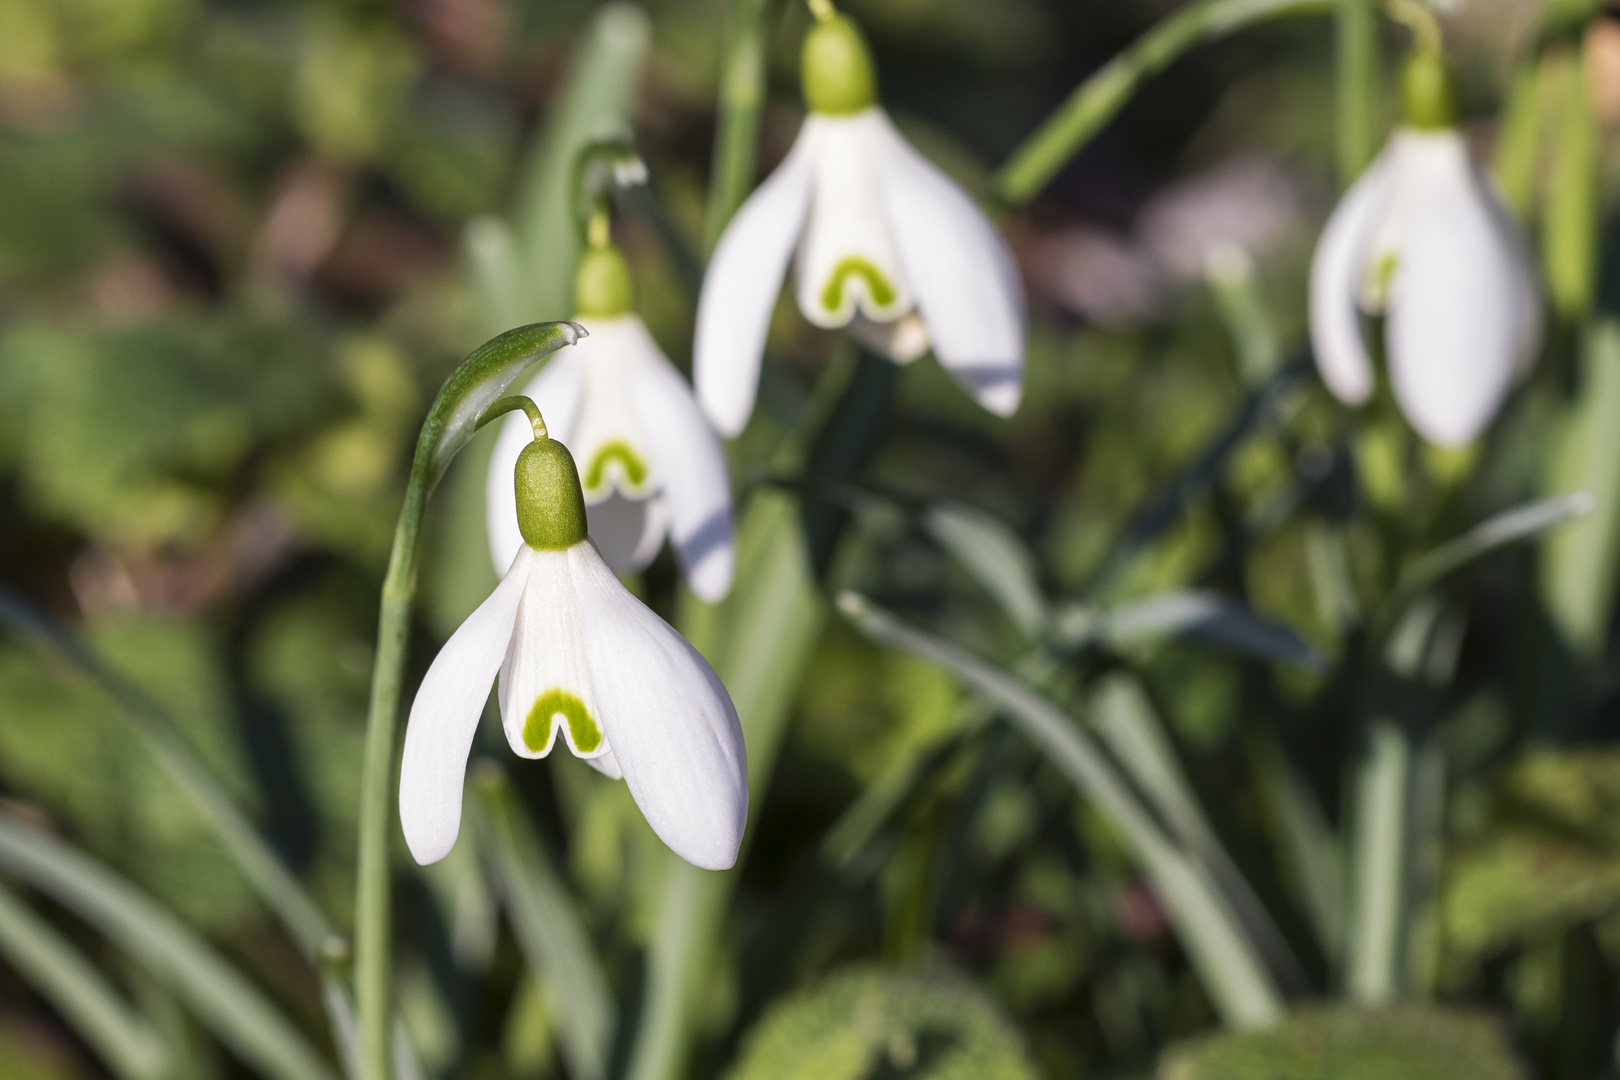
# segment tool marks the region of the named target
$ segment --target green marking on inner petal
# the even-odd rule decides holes
[[[861,277],[865,282],[869,296],[880,307],[893,303],[896,297],[896,289],[870,261],[859,256],[847,256],[837,264],[822,291],[821,302],[826,311],[835,312],[841,306],[847,278],[853,275]]]
[[[578,695],[558,688],[552,688],[537,697],[526,718],[523,731],[524,744],[532,751],[537,753],[547,745],[554,715],[562,714],[569,731],[573,747],[580,753],[591,753],[599,747],[603,740],[600,728]]]
[[[648,468],[627,443],[621,440],[614,440],[602,446],[591,460],[584,477],[584,487],[591,491],[601,486],[605,478],[606,469],[610,461],[616,460],[620,463],[629,486],[638,487],[644,483],[648,474]]]
[[[1368,292],[1379,310],[1387,303],[1389,286],[1399,263],[1399,258],[1396,252],[1386,252],[1369,268],[1368,281]]]

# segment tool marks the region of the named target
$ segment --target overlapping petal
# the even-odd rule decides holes
[[[1024,344],[1023,295],[1012,257],[1000,235],[964,191],[908,144],[879,110],[870,135],[879,156],[883,198],[906,277],[939,362],[988,410],[1004,417],[1016,411],[1021,397]]]
[[[625,590],[587,542],[567,551],[573,581],[578,591],[587,662],[609,741],[626,783],[650,826],[673,851],[693,864],[706,869],[726,869],[735,863],[746,821],[748,798],[746,760],[740,724],[726,691],[710,667],[689,643]]]
[[[694,343],[694,379],[699,402],[718,430],[727,437],[739,434],[751,415],[757,391],[760,365],[770,320],[792,254],[803,228],[811,197],[813,140],[808,125],[776,171],[743,204],[721,237],[708,266],[698,306]]]
[[[523,546],[497,588],[454,633],[430,666],[412,705],[405,736],[399,794],[401,823],[408,848],[418,863],[426,865],[444,857],[454,844],[459,828],[467,758],[479,719],[510,640],[535,553]]]
[[[1332,393],[1347,404],[1360,405],[1372,398],[1375,374],[1360,331],[1357,302],[1375,220],[1387,196],[1389,165],[1387,152],[1351,186],[1329,219],[1321,235],[1312,260],[1309,295],[1311,343],[1320,374]]]
[[[735,562],[730,484],[723,448],[686,384],[638,321],[637,327],[645,342],[636,352],[637,362],[632,370],[629,390],[660,466],[663,483],[662,498],[669,519],[671,540],[688,584],[704,601],[717,602],[729,591]]]
[[[1487,194],[1476,181],[1465,156],[1459,155],[1452,171],[1431,181],[1410,219],[1390,288],[1386,331],[1391,384],[1404,415],[1424,438],[1441,446],[1462,446],[1474,440],[1487,427],[1513,382],[1517,368],[1522,318],[1523,284],[1511,247],[1505,243]]]

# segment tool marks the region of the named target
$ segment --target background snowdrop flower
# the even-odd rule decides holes
[[[732,437],[744,428],[752,412],[769,321],[790,260],[794,260],[795,296],[803,316],[820,327],[849,327],[865,344],[903,363],[932,347],[937,358],[984,407],[1004,417],[1016,411],[1020,397],[1024,337],[1022,292],[1011,255],[994,228],[966,194],[906,142],[876,102],[875,76],[867,46],[854,23],[828,9],[806,37],[802,56],[803,89],[809,115],[785,160],[736,213],[716,246],[700,295],[694,350],[694,378],[700,402],[721,432]]]
[[[1403,79],[1405,121],[1370,167],[1349,189],[1328,221],[1314,254],[1310,282],[1310,329],[1317,364],[1328,388],[1346,404],[1361,405],[1372,397],[1375,377],[1357,313],[1384,317],[1384,351],[1394,398],[1413,427],[1427,441],[1446,448],[1468,445],[1487,427],[1515,380],[1533,362],[1541,332],[1540,299],[1516,221],[1470,161],[1464,140],[1455,128],[1446,71],[1438,47],[1418,47],[1408,60]]]
[[[745,752],[739,721],[723,684],[695,649],[622,586],[586,535],[586,509],[574,459],[561,443],[548,438],[538,410],[532,412],[534,436],[515,462],[515,515],[523,542],[499,586],[451,637],[429,668],[411,708],[403,754],[398,805],[406,843],[418,863],[429,864],[448,854],[458,834],[467,758],[492,681],[499,675],[498,698],[504,731],[514,752],[528,759],[547,756],[559,740],[605,775],[623,779],[655,833],[675,852],[700,868],[723,869],[734,864],[744,828],[748,799]]]
[[[629,272],[620,253],[607,243],[605,218],[591,226],[598,234],[582,258],[576,286],[577,319],[590,333],[573,351],[556,355],[524,391],[551,421],[552,436],[570,448],[581,462],[590,534],[608,565],[617,572],[638,572],[651,562],[668,534],[688,584],[699,597],[712,603],[727,595],[734,571],[733,519],[727,466],[720,440],[697,405],[688,386],[631,309]],[[504,571],[522,546],[513,500],[512,469],[531,438],[523,416],[513,414],[501,429],[490,464],[486,493],[487,534],[497,573]]]

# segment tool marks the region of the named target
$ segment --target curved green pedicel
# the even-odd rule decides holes
[[[518,523],[523,540],[530,548],[540,551],[569,549],[586,538],[587,532],[586,512],[576,464],[568,449],[555,439],[545,438],[528,443],[519,455],[514,477]]]
[[[853,275],[864,279],[870,298],[881,307],[885,307],[893,303],[897,294],[895,287],[887,280],[880,270],[868,260],[859,256],[848,256],[841,260],[835,267],[821,293],[820,300],[823,307],[829,312],[836,312],[842,304],[846,280]]]
[[[601,746],[603,739],[601,729],[578,696],[560,688],[552,688],[538,696],[526,717],[523,730],[523,742],[533,752],[538,753],[545,748],[550,738],[553,716],[562,715],[567,726],[573,748],[583,754],[592,753]]]
[[[603,445],[595,454],[585,472],[584,485],[586,489],[594,491],[605,481],[607,467],[611,461],[619,461],[627,483],[633,488],[638,488],[646,481],[649,471],[647,466],[627,443],[621,440],[614,440]]]
[[[801,54],[801,75],[804,98],[809,111],[834,116],[855,114],[875,104],[877,99],[875,71],[869,49],[858,27],[847,17],[836,14],[820,20],[806,33]]]

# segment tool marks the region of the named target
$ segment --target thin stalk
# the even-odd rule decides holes
[[[1364,170],[1372,159],[1377,137],[1379,97],[1377,35],[1378,29],[1374,0],[1338,0],[1336,16],[1336,125],[1338,173],[1341,186],[1348,187]]]
[[[355,972],[360,1056],[363,1080],[386,1080],[389,1069],[390,900],[390,824],[394,806],[394,743],[412,607],[417,585],[420,531],[428,496],[457,452],[470,441],[482,418],[519,376],[538,359],[584,336],[583,329],[572,323],[540,323],[513,329],[480,346],[456,368],[434,399],[419,435],[381,595],[378,634],[364,751],[358,845]]]
[[[996,189],[1003,202],[1014,205],[1026,202],[1041,190],[1081,148],[1111,120],[1147,80],[1194,47],[1268,19],[1332,12],[1338,0],[1198,0],[1166,18],[1081,83],[1041,126],[1018,147],[996,176]]]
[[[1411,781],[1411,748],[1407,735],[1393,722],[1379,721],[1371,730],[1369,748],[1358,777],[1351,873],[1354,895],[1349,957],[1348,991],[1355,1000],[1369,1004],[1384,1004],[1398,996],[1405,908],[1407,846],[1406,842]]]
[[[359,829],[359,852],[356,909],[356,991],[363,1076],[371,1080],[383,1080],[388,1076],[391,891],[389,868],[391,814],[395,779],[393,771],[395,732],[419,558],[419,535],[428,492],[424,478],[414,466],[399,519],[381,597],[376,655],[364,751]]]
[[[720,79],[716,138],[706,219],[705,244],[711,250],[727,223],[748,194],[755,176],[760,115],[765,95],[765,50],[766,12],[771,0],[732,0],[728,31],[729,35]]]

